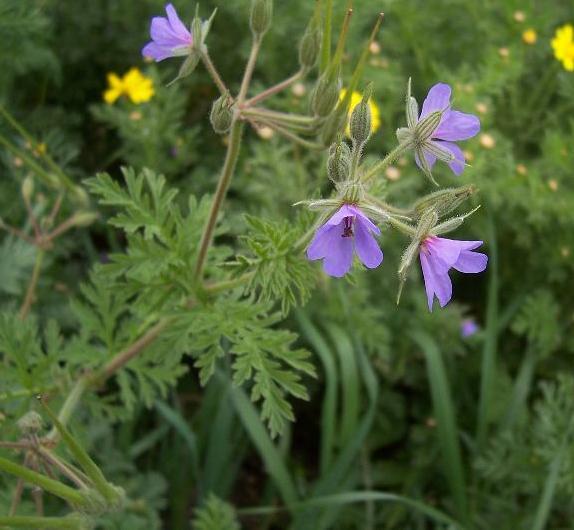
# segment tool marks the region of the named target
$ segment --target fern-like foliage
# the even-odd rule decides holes
[[[253,274],[248,290],[256,293],[262,302],[280,301],[282,314],[287,314],[292,307],[302,305],[308,300],[316,279],[316,275],[309,263],[303,256],[302,250],[298,244],[304,232],[306,222],[302,221],[292,224],[285,221],[273,222],[249,215],[244,216],[250,233],[243,239],[249,251],[249,256],[240,256],[238,260],[241,269],[252,272]]]
[[[105,173],[89,180],[88,185],[104,204],[119,208],[109,223],[125,232],[128,244],[125,253],[111,255],[109,264],[98,267],[93,279],[97,288],[85,286],[82,293],[89,304],[74,302],[75,311],[85,323],[86,341],[97,349],[116,352],[138,336],[138,329],[142,319],[149,319],[151,315],[168,316],[172,323],[159,340],[118,373],[121,404],[130,411],[139,398],[149,404],[155,395],[163,392],[183,372],[182,355],[189,354],[194,357],[201,383],[205,384],[214,372],[219,359],[228,353],[232,356],[233,382],[238,385],[249,384],[253,401],[262,403],[262,415],[273,435],[280,433],[286,422],[295,419],[288,397],[307,399],[306,389],[301,382],[302,374],[314,375],[314,368],[308,361],[308,352],[293,347],[297,335],[278,327],[282,314],[273,310],[276,300],[282,300],[283,314],[294,304],[307,298],[313,278],[308,263],[293,251],[296,241],[301,235],[301,228],[269,223],[252,218],[248,221],[254,233],[247,243],[255,257],[240,260],[241,266],[254,277],[249,289],[258,293],[247,297],[237,290],[213,299],[193,277],[197,248],[209,209],[208,200],[198,202],[191,196],[186,212],[176,203],[177,191],[167,187],[165,178],[149,170],[139,173],[127,168],[124,172],[125,187]],[[209,252],[208,272],[213,279],[221,279],[225,271],[218,265],[229,261],[230,249],[216,244]]]
[[[48,19],[37,6],[37,2],[33,0],[3,0],[0,4],[0,37],[3,44],[0,50],[0,62],[4,65],[3,74],[0,78],[0,91],[9,88],[15,77],[36,70],[50,73],[54,75],[59,73],[59,64],[55,55],[46,44],[47,38],[50,33],[49,28],[50,24]]]
[[[213,303],[180,313],[177,317],[171,332],[174,341],[188,347],[196,359],[195,365],[200,371],[200,381],[204,385],[214,373],[217,361],[228,351],[234,358],[232,365],[234,384],[239,385],[252,381],[251,394],[252,401],[262,401],[262,416],[267,422],[273,436],[283,431],[285,421],[294,421],[292,406],[287,399],[288,395],[307,400],[307,391],[301,383],[301,373],[315,376],[314,366],[308,362],[309,353],[305,350],[291,348],[297,336],[289,330],[273,328],[281,319],[280,313],[270,313],[271,304],[236,296],[220,299]]]
[[[240,526],[237,520],[235,512],[232,506],[213,495],[211,495],[203,506],[197,509],[192,523],[193,530],[240,530]]]
[[[535,348],[539,356],[542,357],[549,355],[559,345],[560,341],[559,313],[560,309],[551,292],[546,290],[540,290],[528,296],[518,315],[515,319],[512,326],[513,331],[526,337],[531,347]]]

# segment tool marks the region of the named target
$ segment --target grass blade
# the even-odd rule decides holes
[[[302,334],[308,341],[319,358],[323,366],[325,377],[325,394],[323,400],[321,418],[320,467],[321,474],[325,473],[332,462],[335,442],[336,420],[336,416],[338,397],[338,376],[336,364],[334,360],[334,356],[327,343],[303,311],[299,310],[295,312],[295,316]]]
[[[481,381],[476,433],[477,449],[481,449],[484,443],[490,415],[490,405],[492,401],[492,394],[494,390],[496,374],[497,340],[499,331],[498,322],[498,292],[499,288],[498,261],[498,252],[496,230],[493,218],[489,215],[488,228],[488,238],[490,246],[489,267],[489,274],[490,278],[488,296],[486,326],[486,334],[482,356]]]
[[[444,465],[444,471],[455,503],[458,516],[462,521],[466,521],[468,516],[468,504],[463,466],[453,402],[450,387],[442,357],[434,341],[427,335],[421,332],[417,332],[412,336],[424,352],[427,366],[428,378],[430,383],[434,414],[437,421],[437,429]]]
[[[341,379],[342,394],[341,413],[341,422],[339,434],[340,443],[343,445],[349,440],[356,431],[359,418],[360,394],[360,388],[359,375],[353,346],[349,338],[338,326],[330,325],[327,329],[332,340],[339,359],[340,373],[345,375]]]
[[[167,403],[160,401],[156,401],[155,408],[165,421],[167,421],[184,440],[189,450],[191,457],[191,463],[193,475],[199,486],[201,481],[200,478],[199,459],[197,438],[187,422],[180,412],[170,407]]]
[[[277,488],[282,498],[284,503],[288,505],[297,502],[298,498],[295,487],[281,454],[277,448],[273,443],[253,404],[241,388],[232,388],[231,390],[233,403],[238,415],[242,421],[243,425],[265,464],[266,469]]]
[[[399,495],[376,491],[351,491],[314,498],[310,500],[292,504],[286,507],[279,507],[273,506],[241,509],[237,511],[241,515],[266,515],[276,513],[284,510],[295,511],[318,507],[333,509],[340,506],[351,504],[369,502],[378,502],[401,503],[424,515],[431,520],[441,524],[447,524],[458,530],[463,530],[463,527],[456,521],[439,510],[420,501]]]

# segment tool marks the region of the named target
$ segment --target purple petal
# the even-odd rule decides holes
[[[463,338],[467,338],[477,333],[480,329],[476,321],[472,318],[464,319],[461,325],[461,335]]]
[[[427,251],[435,262],[435,266],[439,267],[446,271],[454,265],[458,259],[460,254],[463,249],[460,241],[433,236],[426,239],[423,244],[423,251]]]
[[[333,226],[339,225],[346,217],[355,217],[357,209],[352,206],[347,204],[343,204],[339,210],[328,220],[326,224]]]
[[[166,11],[169,23],[175,34],[182,40],[186,41],[191,39],[191,34],[178,16],[176,10],[172,4],[168,4],[166,7]]]
[[[438,298],[440,306],[443,307],[449,302],[452,296],[452,284],[447,272],[440,267],[437,268],[436,263],[431,254],[421,249],[420,258],[427,297],[429,310],[432,311],[434,295]]]
[[[442,147],[450,151],[454,156],[454,160],[448,163],[449,166],[454,173],[458,176],[464,171],[465,165],[465,159],[464,155],[462,151],[458,145],[450,142],[438,141],[438,142]]]
[[[354,233],[355,237],[355,250],[361,262],[368,268],[372,269],[377,267],[383,262],[383,254],[374,236],[369,231],[366,224],[358,217],[355,225],[355,229]]]
[[[342,277],[350,271],[353,260],[353,237],[342,237],[342,233],[333,239],[328,254],[324,257],[323,266],[324,272],[329,275],[335,277]]]
[[[485,270],[488,262],[488,256],[485,254],[466,250],[461,252],[459,258],[453,266],[458,271],[465,273],[478,273]]]
[[[181,46],[181,41],[174,32],[166,18],[162,17],[153,17],[151,24],[150,33],[152,40],[161,46],[168,47],[172,47]]]
[[[172,56],[172,49],[160,46],[154,42],[149,42],[142,50],[142,55],[153,59],[158,62],[163,60]]]
[[[317,231],[307,250],[307,256],[309,260],[323,259],[330,253],[332,246],[336,243],[336,239],[342,237],[342,229],[337,226],[331,226],[327,224],[323,224]]]
[[[466,140],[476,135],[480,130],[480,120],[474,115],[452,110],[445,114],[439,126],[433,135],[433,138],[450,141]]]
[[[353,211],[357,224],[362,224],[364,228],[370,232],[374,233],[379,236],[381,233],[380,229],[356,206],[349,206],[349,211]]]
[[[422,119],[434,111],[443,111],[447,110],[450,104],[451,90],[450,86],[444,83],[438,83],[431,88],[423,104],[422,111],[419,120]]]

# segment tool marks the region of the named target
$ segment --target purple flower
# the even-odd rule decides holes
[[[477,333],[480,329],[475,319],[473,318],[467,318],[462,321],[460,330],[462,338],[467,338]]]
[[[431,88],[424,102],[418,123],[433,112],[442,111],[442,116],[439,124],[432,134],[428,145],[422,147],[422,152],[429,168],[433,167],[438,157],[441,158],[441,153],[445,153],[446,157],[455,156],[448,164],[451,169],[457,176],[463,172],[465,165],[465,158],[461,149],[453,142],[468,139],[476,135],[480,130],[480,121],[476,116],[450,109],[451,87],[443,83],[438,83]],[[421,169],[425,169],[417,152],[416,161]]]
[[[487,267],[488,258],[485,254],[472,251],[482,245],[483,241],[460,241],[430,236],[423,241],[420,248],[420,258],[428,302],[429,310],[432,311],[434,296],[438,298],[441,307],[445,306],[450,300],[452,296],[452,284],[448,272],[451,267],[463,273],[480,273]]]
[[[307,256],[309,260],[323,259],[323,268],[326,274],[335,277],[342,277],[351,269],[354,251],[362,263],[369,268],[377,268],[383,260],[383,254],[373,234],[380,235],[380,230],[356,205],[344,204],[325,224],[318,229],[307,251]]]
[[[166,7],[167,18],[163,17],[155,17],[152,19],[150,32],[152,40],[142,50],[142,56],[152,58],[158,62],[170,57],[183,56],[188,54],[193,44],[192,34],[185,26],[178,16],[174,7],[172,4],[167,4]]]

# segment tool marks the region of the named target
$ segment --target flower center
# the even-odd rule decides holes
[[[353,223],[353,217],[349,216],[344,218],[344,224],[342,236],[344,238],[353,236],[353,231],[352,227]]]

